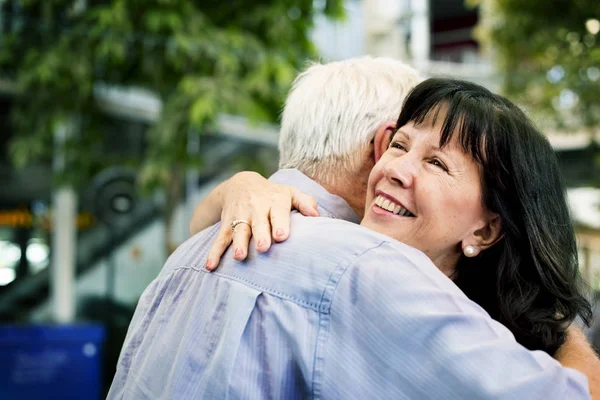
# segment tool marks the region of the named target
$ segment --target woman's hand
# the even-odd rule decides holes
[[[291,186],[282,185],[271,182],[254,172],[241,172],[221,184],[210,193],[207,198],[198,205],[190,222],[190,233],[194,234],[207,227],[221,220],[221,227],[216,239],[210,250],[206,266],[207,270],[214,270],[218,265],[222,255],[233,241],[234,249],[234,258],[241,261],[247,257],[250,238],[254,236],[256,251],[265,252],[270,248],[272,241],[280,242],[286,240],[289,235],[290,225],[290,210],[294,208],[299,210],[304,216],[318,216],[316,199]],[[236,220],[242,220],[247,221],[249,225],[240,222],[232,232],[231,223]]]

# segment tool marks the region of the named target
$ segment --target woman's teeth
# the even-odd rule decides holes
[[[375,204],[379,207],[395,214],[403,216],[408,216],[415,217],[411,212],[397,204],[384,197],[380,195],[375,199]]]

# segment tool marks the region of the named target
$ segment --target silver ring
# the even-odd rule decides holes
[[[249,222],[245,220],[241,220],[242,219],[238,220],[234,220],[230,225],[232,232],[235,232],[235,227],[238,225],[243,223],[248,225],[251,229],[251,226]]]

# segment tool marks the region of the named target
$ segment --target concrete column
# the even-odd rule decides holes
[[[410,0],[411,15],[410,26],[411,35],[410,46],[411,57],[414,64],[417,68],[425,66],[428,62],[430,58],[431,36],[429,0]]]
[[[401,60],[408,61],[406,46],[409,0],[363,0],[362,4],[365,24],[365,47],[366,53],[375,56],[383,56],[390,57]]]
[[[75,191],[71,186],[63,185],[55,190],[52,196],[53,209],[52,232],[51,296],[53,321],[60,323],[69,323],[73,321],[75,316],[74,293],[74,278],[76,258],[76,230],[77,196]],[[60,174],[66,167],[66,157],[64,145],[72,130],[72,125],[62,124],[55,129],[54,172]]]

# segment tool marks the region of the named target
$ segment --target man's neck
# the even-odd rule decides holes
[[[366,195],[369,175],[374,165],[374,160],[373,149],[369,148],[357,156],[360,160],[359,166],[354,172],[344,168],[336,168],[336,174],[328,175],[331,179],[319,179],[319,176],[311,176],[311,179],[317,182],[330,193],[340,197],[345,200],[354,212],[358,215],[361,220],[364,216]],[[327,168],[333,168],[331,165]]]
[[[344,185],[324,183],[317,181],[318,183],[330,193],[338,196],[344,199],[356,214],[362,219],[364,215],[365,199],[365,191],[361,186],[360,188],[354,187],[346,187],[349,185]]]

